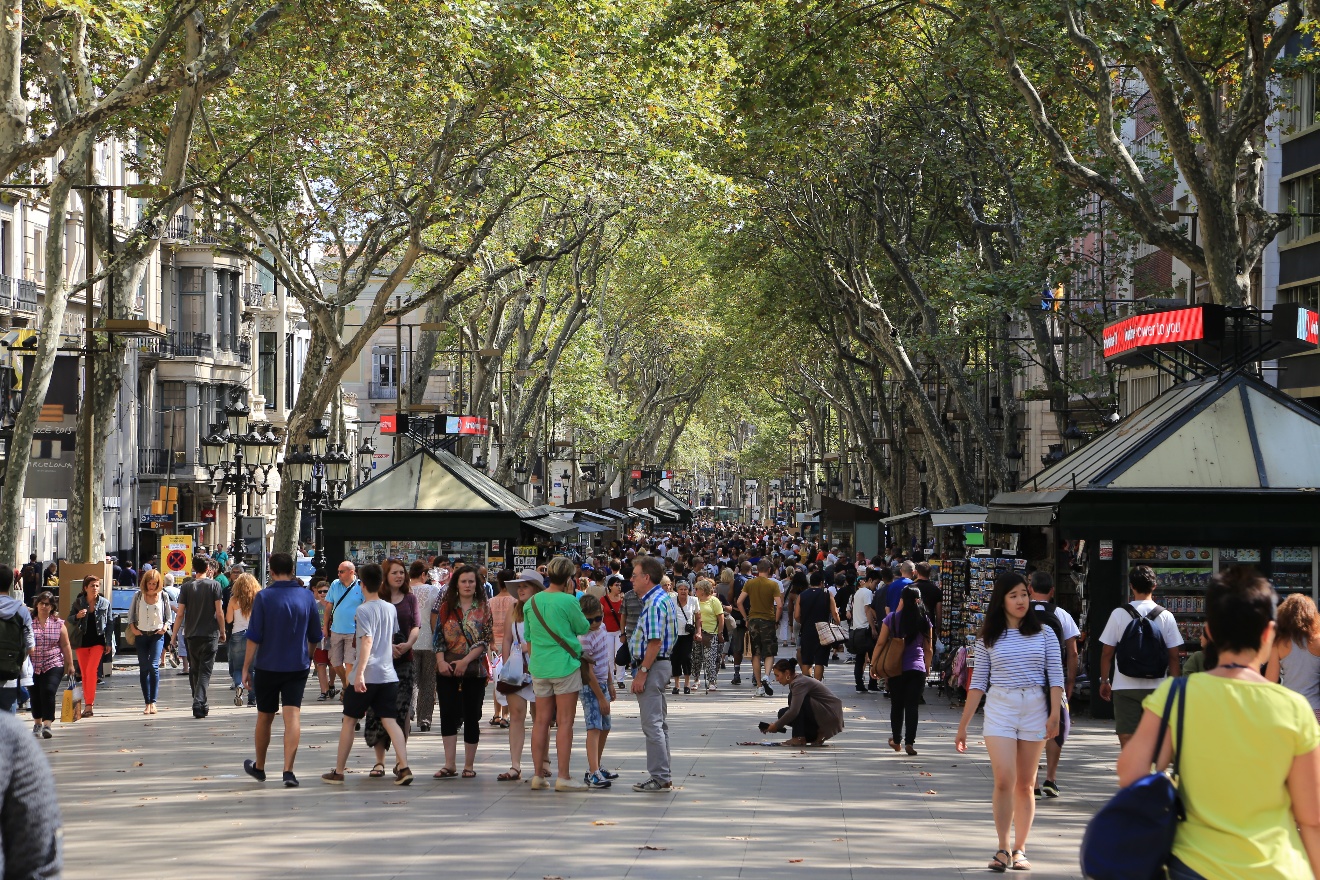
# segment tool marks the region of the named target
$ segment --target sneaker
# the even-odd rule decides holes
[[[1036,799],[1040,799],[1043,797],[1042,788],[1037,786],[1034,790],[1034,796]]]
[[[1059,789],[1056,783],[1051,780],[1046,780],[1042,786],[1042,791],[1046,798],[1058,798],[1060,795]]]
[[[42,726],[41,721],[35,721],[33,727],[32,731],[35,737],[41,735]]]
[[[241,707],[244,705],[243,688],[240,686],[235,688],[234,705],[237,707]]]
[[[531,784],[531,790],[545,790],[550,788],[549,782],[544,776],[537,774],[532,777]]]
[[[287,788],[294,788],[299,787],[299,782],[298,780],[292,771],[283,771],[283,785]]]
[[[758,698],[763,696],[764,692],[760,684],[753,682],[753,696]]]
[[[614,780],[619,778],[619,774],[608,771],[602,768],[598,771],[600,776],[607,780]]]
[[[663,782],[655,778],[651,778],[644,782],[633,785],[633,790],[637,792],[656,793],[664,793],[671,792],[673,788],[672,782]]]
[[[860,686],[856,686],[856,691],[859,693],[866,693],[867,689],[863,686],[858,685]]]
[[[583,781],[587,788],[592,789],[606,789],[611,787],[611,782],[600,775],[599,771],[596,773],[585,773]]]
[[[771,687],[767,681],[763,681],[762,685],[765,696],[773,696],[773,691]]]
[[[588,790],[587,784],[578,783],[570,779],[564,779],[560,778],[555,780],[554,790],[557,792],[579,792]]]
[[[429,732],[431,729],[431,722],[426,720],[422,720],[419,724],[419,728],[421,732]]]
[[[43,725],[42,729],[41,734],[44,739],[49,739],[53,737],[52,731],[49,725]]]
[[[731,685],[740,685],[742,682],[741,676],[739,674],[735,673],[731,680]]]
[[[323,702],[328,701],[329,697],[328,692],[321,692],[317,699],[318,702]]]
[[[266,781],[266,774],[264,769],[258,768],[253,760],[248,759],[243,762],[244,772],[261,783]]]
[[[332,770],[330,772],[322,774],[323,781],[329,784],[340,785],[344,783],[345,778],[344,774]]]

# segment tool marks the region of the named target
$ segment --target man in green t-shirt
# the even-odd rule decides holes
[[[780,584],[770,576],[774,569],[774,562],[768,557],[763,557],[758,564],[758,576],[747,582],[738,600],[739,608],[747,619],[753,659],[752,670],[755,694],[769,696],[773,694],[769,681],[777,653],[776,628],[782,612]]]

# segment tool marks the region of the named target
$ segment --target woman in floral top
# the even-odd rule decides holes
[[[445,765],[433,776],[442,780],[456,777],[456,747],[459,727],[464,728],[465,764],[462,775],[465,779],[477,776],[473,766],[479,740],[481,718],[488,677],[486,653],[493,643],[491,612],[483,589],[479,587],[476,568],[464,565],[454,570],[447,589],[433,610],[432,617],[436,651],[437,695],[441,717],[441,730],[445,753]]]

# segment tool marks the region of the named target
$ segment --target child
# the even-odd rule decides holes
[[[617,697],[613,673],[613,659],[610,653],[611,638],[603,626],[603,607],[599,599],[588,593],[579,598],[580,608],[592,627],[587,633],[579,637],[584,654],[591,662],[580,696],[587,728],[587,754],[589,769],[583,780],[589,788],[604,789],[611,787],[611,781],[618,775],[604,770],[600,765],[604,744],[611,728],[610,703]]]

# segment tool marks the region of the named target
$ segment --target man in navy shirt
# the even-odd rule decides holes
[[[915,572],[915,565],[910,561],[902,561],[895,569],[895,578],[886,589],[886,614],[892,613],[897,610],[903,588],[914,582],[912,577]]]
[[[283,780],[285,787],[298,787],[293,766],[300,738],[300,707],[308,678],[312,652],[322,639],[322,624],[315,596],[295,576],[294,560],[289,553],[275,553],[268,559],[273,583],[255,595],[247,633],[247,646],[243,669],[243,686],[255,695],[257,714],[255,741],[256,760],[244,760],[244,771],[259,781],[265,781],[265,763],[275,716],[283,703],[284,735],[284,765]]]

